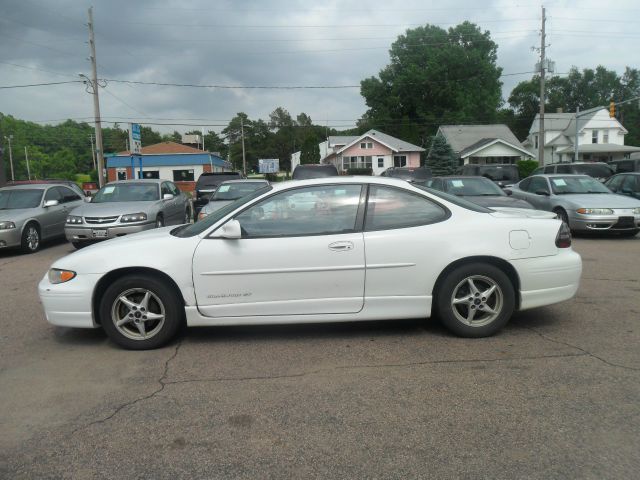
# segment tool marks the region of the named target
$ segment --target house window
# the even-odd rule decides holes
[[[367,144],[363,142],[363,143],[360,144],[360,148],[362,149],[366,149],[367,148],[366,146]]]
[[[535,137],[534,135],[534,148],[537,149],[539,148],[539,139],[537,138],[540,138],[536,135]]]
[[[190,170],[173,170],[173,180],[174,182],[185,181],[194,181],[194,170],[192,169]]]
[[[394,156],[394,167],[405,167],[407,164],[407,159],[405,155],[396,155],[398,156]]]
[[[138,178],[149,179],[159,179],[159,171],[146,171],[146,170],[142,172],[142,177],[138,171]]]
[[[360,148],[363,149],[372,149],[373,147],[373,143],[371,142],[363,142],[360,144]]]
[[[367,144],[367,148],[369,149],[373,149],[373,144],[372,142],[368,142]]]
[[[384,166],[384,158],[378,158],[378,168],[383,168]]]
[[[125,170],[119,170],[121,171],[117,171],[117,180],[127,180],[127,171]]]
[[[603,143],[605,144],[609,143],[609,133],[608,131],[604,131],[603,134]]]
[[[598,130],[593,130],[592,133],[592,144],[597,144],[598,142]]]

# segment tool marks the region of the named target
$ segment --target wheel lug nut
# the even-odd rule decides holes
[[[477,293],[476,292],[475,297],[479,297],[480,295],[481,294]]]
[[[145,320],[147,319],[147,316],[145,316],[141,317]]]
[[[486,297],[482,297],[482,300],[483,302],[486,301]]]
[[[475,309],[476,308],[475,305],[471,305],[471,309]]]
[[[137,310],[137,307],[133,306],[135,307],[132,307],[132,310],[135,310],[133,311]]]

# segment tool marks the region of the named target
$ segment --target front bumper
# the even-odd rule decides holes
[[[103,274],[79,274],[69,282],[58,284],[50,284],[47,273],[38,285],[38,291],[45,313],[47,321],[53,325],[78,328],[95,328],[99,326],[95,320],[92,309],[92,297],[95,286]]]
[[[640,215],[634,215],[632,209],[614,209],[614,213],[609,215],[592,215],[580,214],[574,211],[569,213],[569,222],[572,230],[581,231],[628,231],[640,228]]]
[[[136,233],[155,228],[155,222],[149,222],[142,224],[133,224],[129,225],[123,224],[97,225],[65,225],[65,235],[68,241],[75,242],[96,241],[119,237],[125,235]],[[95,232],[106,232],[103,237]]]
[[[0,230],[0,249],[5,248],[9,248],[19,246],[21,245],[21,228],[11,228],[13,229]]]

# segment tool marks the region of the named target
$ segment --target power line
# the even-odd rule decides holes
[[[74,80],[72,81],[49,82],[45,83],[30,84],[16,85],[0,86],[0,90],[1,89],[26,88],[31,87],[48,86],[65,84],[78,83],[85,83],[80,80]]]

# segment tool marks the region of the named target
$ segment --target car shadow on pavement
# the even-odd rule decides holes
[[[80,345],[95,345],[107,342],[108,340],[103,328],[92,329],[80,328],[54,327],[54,333],[53,338],[56,343],[67,345],[73,344]]]
[[[505,328],[507,329],[522,330],[529,330],[554,325],[562,321],[559,315],[554,312],[552,308],[539,307],[531,310],[527,310],[519,312],[515,312],[512,318]]]
[[[68,245],[68,254],[76,250],[65,238],[57,238],[50,240],[44,241],[41,245],[40,250],[37,252],[32,254],[24,253],[18,248],[9,248],[0,250],[0,259],[19,257],[23,256],[28,257],[31,255],[37,255],[44,250],[45,251],[50,248],[66,244]]]

